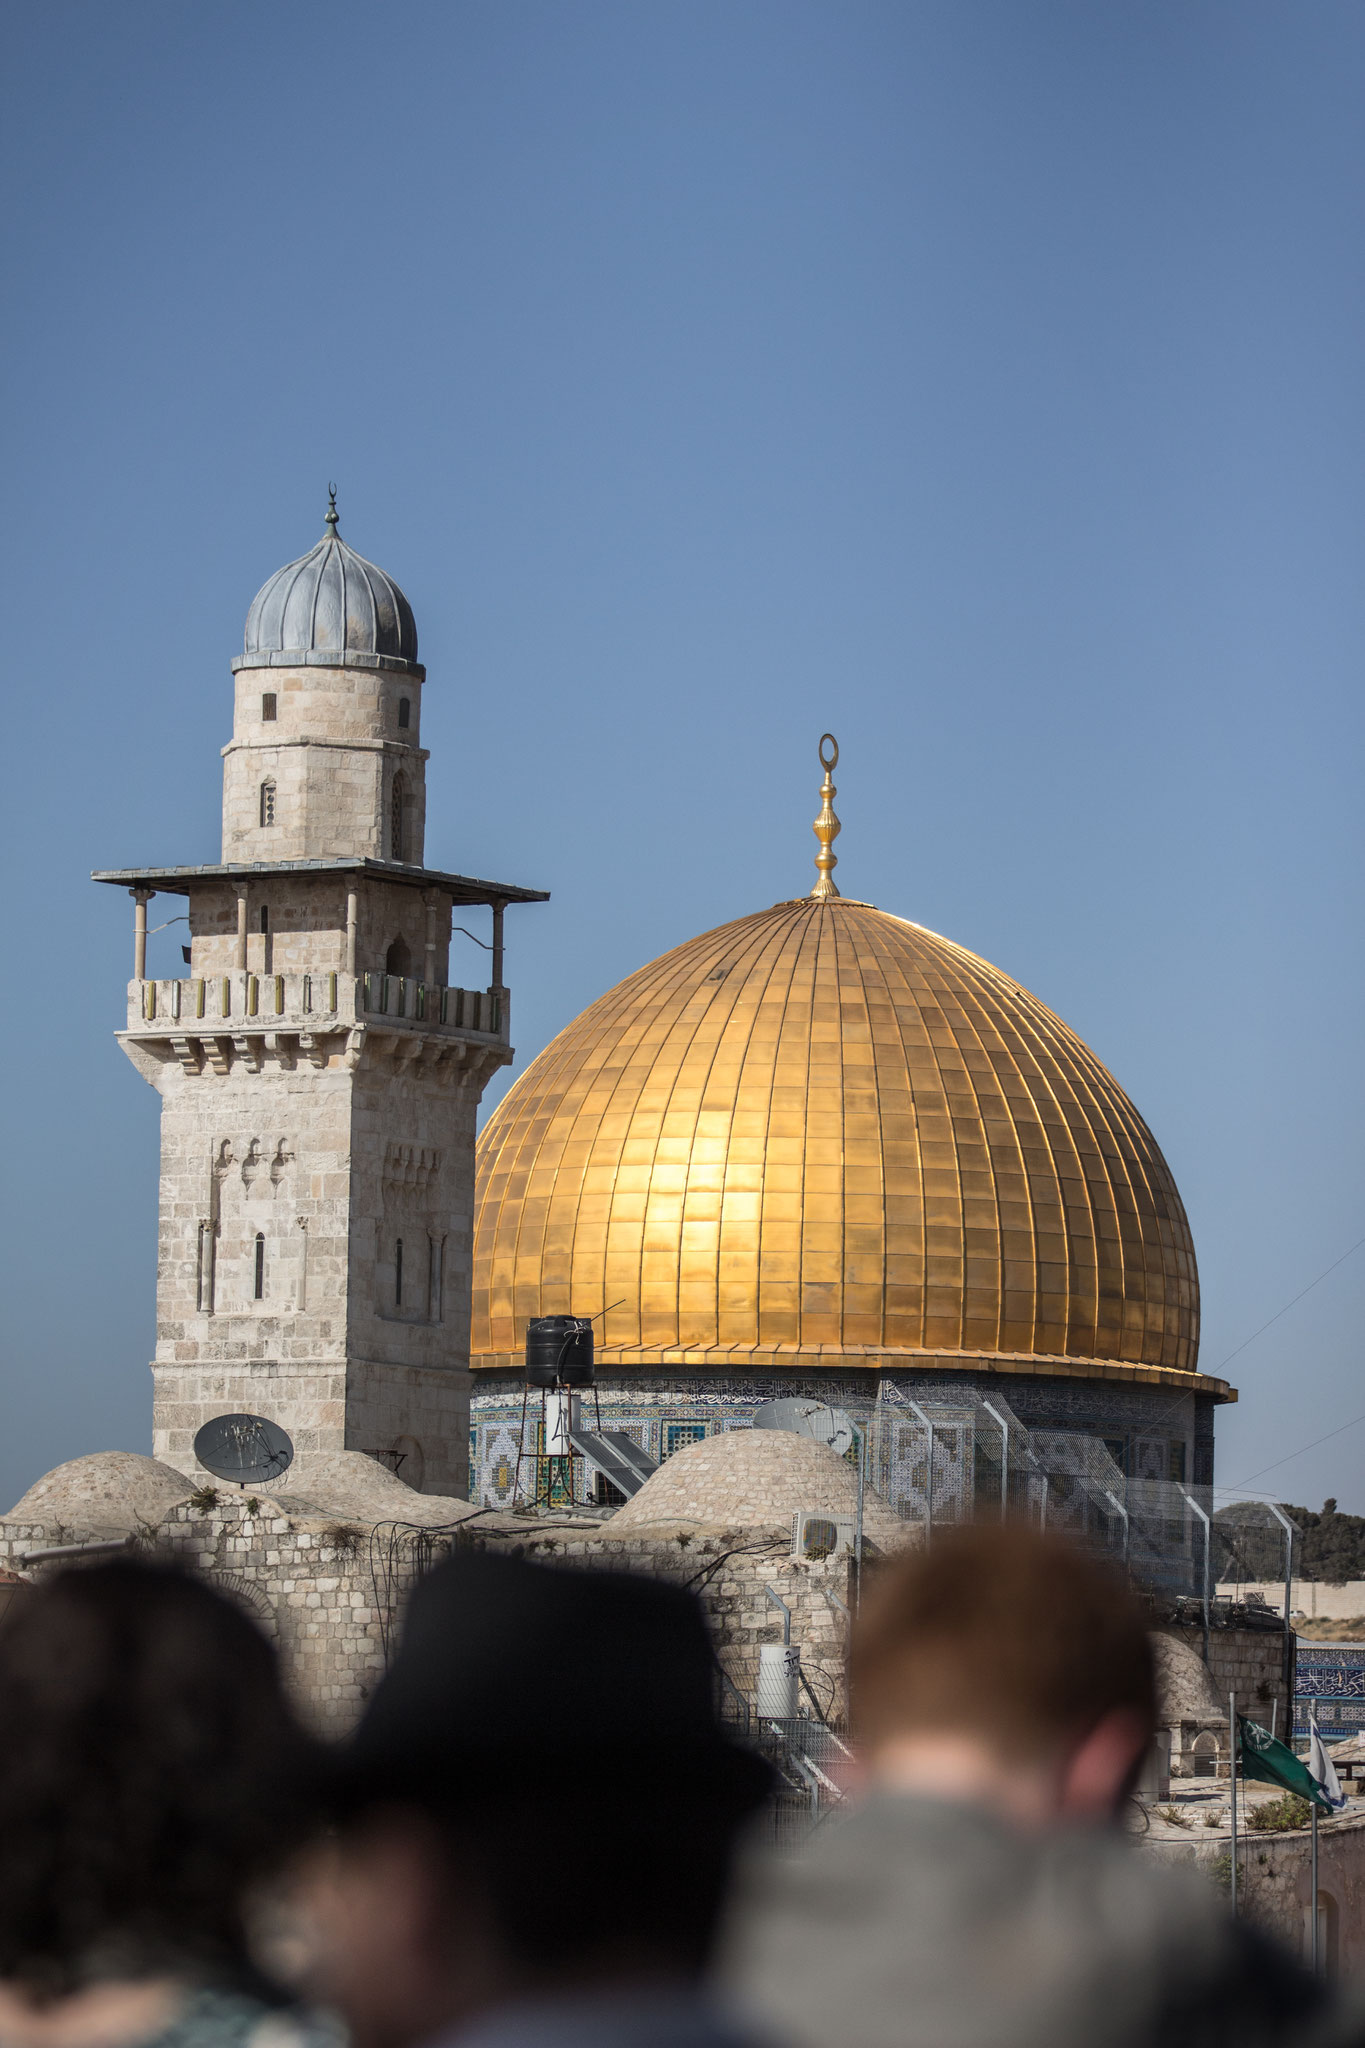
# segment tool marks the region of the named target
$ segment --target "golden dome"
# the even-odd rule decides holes
[[[1228,1397],[1224,1383],[1197,1376],[1198,1284],[1191,1235],[1172,1175],[1140,1114],[1094,1053],[1040,1001],[974,954],[910,922],[836,895],[785,902],[697,937],[626,978],[569,1025],[525,1072],[489,1120],[478,1147],[472,1349],[475,1368],[517,1369],[528,1318],[558,1312],[598,1316],[599,1361],[605,1369],[962,1368],[1165,1383]]]

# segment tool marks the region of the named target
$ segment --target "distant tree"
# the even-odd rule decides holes
[[[1295,1562],[1297,1575],[1306,1579],[1335,1584],[1365,1577],[1365,1516],[1339,1512],[1335,1498],[1327,1498],[1320,1513],[1283,1503],[1283,1511],[1302,1532]]]
[[[1320,1513],[1282,1502],[1280,1507],[1299,1532],[1294,1545],[1294,1577],[1335,1584],[1365,1577],[1365,1517],[1339,1512],[1335,1499],[1326,1500]],[[1213,1561],[1217,1581],[1280,1582],[1284,1574],[1284,1531],[1264,1503],[1240,1502],[1214,1512]]]

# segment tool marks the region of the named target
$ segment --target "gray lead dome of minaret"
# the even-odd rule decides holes
[[[354,667],[423,674],[417,659],[417,632],[413,612],[405,594],[385,572],[359,555],[339,535],[334,490],[326,517],[327,533],[307,555],[274,572],[257,594],[247,615],[243,655],[232,663],[234,670],[275,666]]]

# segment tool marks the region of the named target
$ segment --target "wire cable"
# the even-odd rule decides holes
[[[1265,1467],[1249,1476],[1247,1481],[1234,1483],[1226,1490],[1233,1491],[1247,1488],[1253,1480],[1295,1459],[1299,1456],[1365,1421],[1365,1414],[1362,1414]],[[1220,1486],[1219,1491],[1225,1490]]]
[[[1219,1372],[1279,1319],[1365,1244],[1365,1237],[1362,1237],[1238,1346],[1223,1359],[1214,1371]]]

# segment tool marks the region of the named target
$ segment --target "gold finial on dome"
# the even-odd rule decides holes
[[[839,759],[838,742],[832,734],[824,733],[819,744],[819,758],[825,773],[821,787],[822,809],[812,828],[820,844],[820,850],[815,858],[819,879],[810,893],[811,898],[822,901],[840,896],[840,892],[832,877],[832,870],[837,864],[837,857],[832,850],[832,842],[841,830],[840,822],[833,810],[831,800],[837,792],[830,776]],[[826,745],[831,749],[830,757],[826,758]]]

